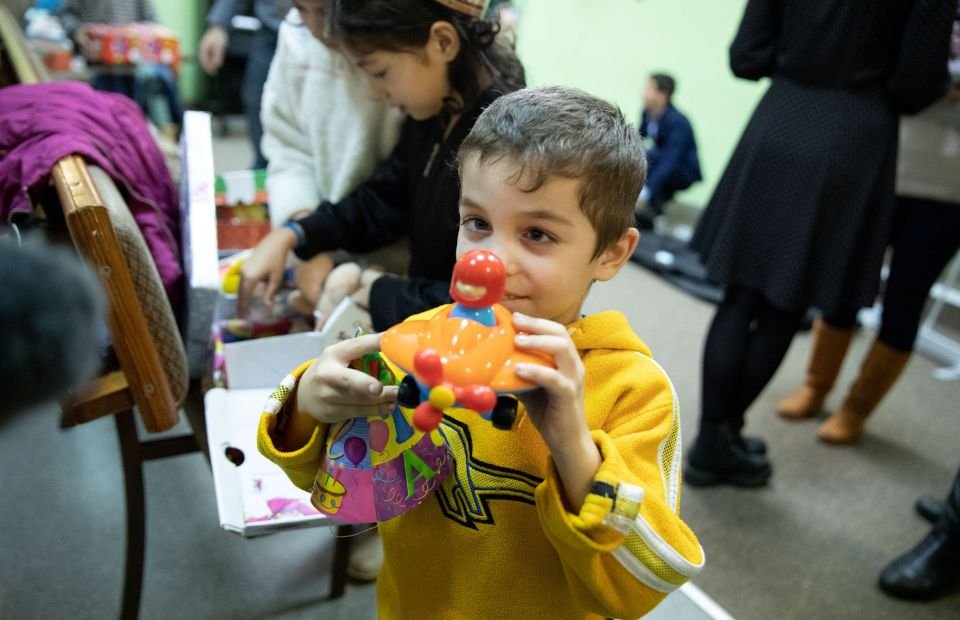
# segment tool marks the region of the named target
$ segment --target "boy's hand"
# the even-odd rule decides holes
[[[358,370],[349,368],[349,364],[362,356],[379,350],[380,334],[372,334],[347,340],[328,346],[321,355],[302,376],[297,388],[297,406],[300,411],[310,415],[321,422],[328,424],[351,418],[390,414],[396,401],[398,388],[394,386],[383,386],[378,379]]]
[[[576,349],[565,327],[555,322],[514,313],[513,323],[517,330],[526,333],[517,335],[515,343],[518,348],[545,354],[553,358],[556,368],[529,364],[518,364],[515,371],[519,378],[538,385],[541,389],[522,394],[518,397],[524,405],[528,415],[548,446],[564,485],[567,502],[574,511],[579,510],[601,462],[600,454],[592,440],[586,422],[584,407],[584,368]]]

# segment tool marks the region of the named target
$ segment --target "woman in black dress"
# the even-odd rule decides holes
[[[772,377],[783,358],[807,308],[816,307],[829,316],[872,304],[878,290],[880,270],[892,220],[899,114],[917,112],[944,92],[948,83],[946,65],[955,0],[750,0],[730,51],[731,68],[738,77],[755,80],[771,76],[770,87],[758,105],[702,217],[691,244],[701,254],[712,279],[726,285],[726,294],[713,320],[705,342],[700,432],[688,456],[685,478],[691,485],[729,484],[760,487],[772,472],[762,440],[741,437],[744,413]]]

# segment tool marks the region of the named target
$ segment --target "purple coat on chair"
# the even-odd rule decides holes
[[[47,181],[53,165],[63,157],[75,154],[100,167],[117,183],[146,241],[168,295],[175,304],[183,298],[178,195],[161,153],[149,132],[141,110],[133,101],[121,95],[99,92],[79,81],[8,86],[0,90],[0,222],[10,222],[17,213],[29,213],[32,208],[28,190]]]

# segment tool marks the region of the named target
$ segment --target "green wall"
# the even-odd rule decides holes
[[[178,84],[181,96],[185,103],[194,103],[201,100],[204,94],[205,77],[196,59],[198,43],[204,31],[207,3],[194,0],[159,0],[154,2],[160,23],[174,30],[179,36],[180,49],[183,60],[178,78]]]
[[[530,85],[553,83],[575,86],[616,103],[633,122],[639,123],[642,89],[648,73],[660,71],[672,74],[679,84],[673,102],[692,119],[705,180],[677,197],[680,201],[704,207],[765,85],[736,79],[728,68],[728,51],[747,0],[521,0],[516,3],[521,13],[518,29],[518,53],[524,63]]]

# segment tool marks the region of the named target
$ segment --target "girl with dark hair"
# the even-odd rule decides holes
[[[330,40],[365,73],[375,98],[383,99],[406,114],[400,140],[390,157],[378,166],[371,178],[337,203],[323,202],[313,213],[274,230],[258,246],[242,267],[238,311],[244,315],[255,292],[268,304],[281,281],[288,252],[305,259],[324,251],[340,249],[358,253],[370,252],[407,235],[410,245],[409,278],[400,278],[350,265],[339,273],[349,273],[350,282],[337,282],[336,289],[370,310],[374,328],[381,331],[411,315],[449,301],[448,288],[454,262],[458,225],[459,176],[453,162],[462,141],[483,109],[499,95],[524,87],[524,72],[513,51],[496,40],[497,26],[481,19],[486,0],[355,0],[331,2],[325,23]]]

